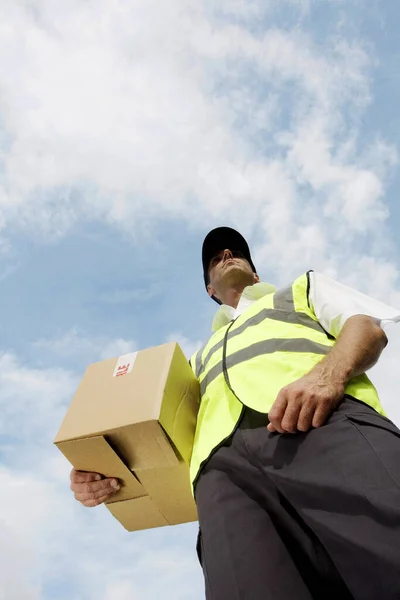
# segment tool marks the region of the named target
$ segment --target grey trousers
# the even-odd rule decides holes
[[[391,600],[400,599],[400,431],[393,423],[362,403],[346,397],[323,427],[305,433],[289,434],[271,434],[266,428],[267,416],[247,409],[239,427],[229,440],[213,454],[202,471],[195,488],[200,528],[198,551],[204,572],[207,600],[301,600],[320,599]]]

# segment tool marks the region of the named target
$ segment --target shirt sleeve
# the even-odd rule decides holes
[[[395,309],[358,291],[339,283],[328,277],[318,272],[309,272],[310,281],[309,298],[310,304],[318,320],[325,330],[337,339],[339,333],[345,322],[349,317],[359,314],[367,315],[378,319],[382,328],[386,328],[388,324],[400,322],[400,310]]]

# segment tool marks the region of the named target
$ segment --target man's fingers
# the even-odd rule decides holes
[[[281,426],[281,422],[285,412],[288,403],[285,390],[283,388],[279,393],[275,401],[268,414],[269,421],[268,430],[273,431],[275,430],[281,433],[285,432],[284,431]]]
[[[322,426],[325,422],[338,402],[343,396],[343,386],[332,382],[319,382],[311,377],[305,376],[281,389],[268,415],[270,422],[267,429],[272,432],[277,431],[281,433],[288,432],[303,431]]]
[[[109,497],[109,495],[105,495],[95,499],[88,500],[84,502],[83,503],[85,507],[94,507],[99,505],[105,502]]]
[[[295,433],[297,430],[297,425],[300,412],[302,408],[301,402],[293,400],[294,401],[288,402],[285,412],[281,421],[281,427],[284,432],[291,433]]]
[[[316,408],[312,421],[312,427],[316,428],[322,426],[326,421],[328,417],[331,413],[333,408],[331,403],[327,398],[327,400],[319,402]]]
[[[119,485],[117,480],[112,478],[108,478],[98,481],[94,481],[86,483],[71,483],[71,490],[75,492],[82,493],[91,493],[99,491],[116,491]]]
[[[95,500],[100,498],[104,496],[110,496],[117,490],[108,489],[106,490],[101,490],[90,492],[77,492],[73,495],[75,495],[75,499],[83,503],[89,500]]]
[[[83,483],[95,481],[100,480],[102,479],[102,475],[97,473],[91,472],[77,471],[79,470],[72,469],[70,476],[70,479],[72,483]]]
[[[83,503],[89,500],[94,500],[98,499],[102,497],[106,497],[110,496],[116,492],[120,488],[115,488],[110,485],[104,486],[97,489],[93,489],[93,487],[84,487],[90,484],[82,484],[79,488],[75,490],[75,499]]]
[[[313,419],[315,411],[315,403],[310,402],[306,402],[302,407],[298,418],[297,425],[297,429],[302,432],[308,432],[311,428],[313,423]]]
[[[73,468],[70,475],[71,484],[70,487],[74,493],[75,499],[87,507],[93,507],[101,504],[119,490],[121,486],[117,479],[110,477],[104,477],[99,473],[79,471]]]

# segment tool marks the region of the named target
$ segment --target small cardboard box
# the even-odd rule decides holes
[[[191,490],[188,467],[192,450],[200,395],[198,383],[178,343],[173,342],[93,364],[88,367],[69,408],[54,442],[75,468],[79,470],[99,472],[108,477],[117,477],[121,483],[121,489],[105,504],[112,514],[130,531],[193,521],[197,520],[197,512]]]

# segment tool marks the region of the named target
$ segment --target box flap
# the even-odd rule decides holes
[[[107,504],[107,508],[113,515],[124,527],[127,531],[134,531],[166,526],[168,523],[151,498],[147,497],[140,498]]]
[[[121,500],[137,498],[147,495],[143,487],[135,476],[125,465],[103,436],[94,436],[96,437],[85,438],[59,443],[57,445],[60,450],[77,470],[99,473],[107,477],[115,477],[121,482],[121,489],[113,495],[109,502],[113,503]]]
[[[179,453],[188,465],[190,462],[194,440],[198,412],[200,400],[200,393],[199,384],[186,358],[178,344],[175,344],[174,355],[171,364],[164,392],[164,397],[159,418],[160,423],[172,441]]]
[[[137,476],[150,496],[154,501],[160,511],[170,525],[195,521],[198,519],[197,514],[197,508],[192,493],[188,466],[182,461],[179,465],[160,469],[148,469],[137,472]]]
[[[158,422],[154,420],[133,425],[114,430],[108,432],[107,438],[112,446],[123,459],[128,468],[133,471],[145,468],[155,468],[174,465],[179,463],[179,459],[176,454],[166,434]]]

